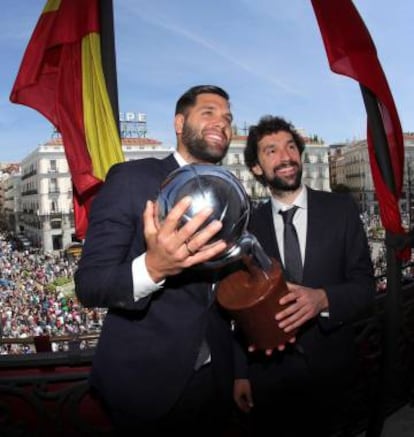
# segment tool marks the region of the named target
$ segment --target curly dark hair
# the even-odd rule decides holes
[[[229,97],[228,93],[221,88],[217,86],[211,85],[199,85],[191,88],[186,91],[178,100],[176,104],[175,115],[180,114],[186,115],[188,109],[196,104],[196,100],[198,95],[206,93],[219,95],[229,102]]]
[[[269,135],[281,131],[289,132],[292,136],[295,143],[299,150],[301,156],[305,147],[305,141],[297,132],[293,124],[280,117],[270,115],[266,115],[261,117],[258,124],[250,126],[245,149],[244,150],[244,157],[245,163],[256,179],[262,184],[266,185],[263,176],[254,174],[251,169],[258,163],[258,143],[265,135]]]

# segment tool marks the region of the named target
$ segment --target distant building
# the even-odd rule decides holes
[[[37,147],[23,159],[20,165],[21,171],[8,176],[2,184],[4,195],[0,190],[0,198],[4,196],[4,215],[8,229],[15,233],[22,233],[32,242],[33,246],[48,251],[65,249],[75,241],[72,182],[61,137],[55,134],[49,141]],[[250,197],[255,200],[266,199],[269,194],[266,188],[256,181],[244,164],[244,151],[246,136],[234,135],[227,155],[221,164],[228,169],[241,181]],[[329,190],[328,149],[324,143],[318,140],[306,138],[306,148],[304,154],[304,181],[313,188]],[[126,161],[151,157],[162,159],[175,150],[175,146],[166,147],[159,141],[144,136],[144,125],[140,124],[134,127],[140,130],[140,135],[124,137],[122,139],[122,147]],[[134,116],[134,123],[143,123],[147,120],[142,113]],[[131,118],[131,115],[125,115],[124,119]]]
[[[379,214],[378,203],[373,182],[369,157],[367,139],[330,146],[330,156],[329,160],[330,164],[331,184],[333,190],[341,189],[345,188],[352,193],[360,208],[361,212],[366,212],[371,215]],[[406,133],[403,135],[404,141],[405,165],[403,183],[403,191],[400,206],[405,224],[410,227],[413,222],[414,214],[414,201],[413,197],[414,179],[414,135]]]
[[[55,137],[38,147],[21,161],[21,206],[20,210],[16,215],[13,231],[17,233],[23,233],[28,237],[34,246],[49,251],[65,249],[75,240],[72,182],[61,138]],[[162,158],[172,151],[161,146],[161,142],[148,138],[141,138],[126,138],[122,140],[122,144],[125,160],[138,159],[150,156]]]
[[[242,135],[233,135],[233,138],[226,156],[221,163],[223,167],[224,167],[233,173],[241,182],[245,188],[248,195],[254,199],[262,199],[267,197],[268,195],[267,189],[262,186],[252,175],[245,165],[244,156],[244,150],[247,136]]]
[[[312,138],[302,134],[305,140],[305,148],[302,156],[303,166],[303,183],[311,188],[316,190],[329,191],[331,190],[330,182],[329,161],[329,149],[328,145],[324,143],[324,141],[316,137]]]
[[[21,201],[20,194],[20,165],[16,163],[0,163],[0,227],[4,229],[15,229],[15,222],[16,212],[20,210]]]

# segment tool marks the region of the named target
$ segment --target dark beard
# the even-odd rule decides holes
[[[212,152],[208,143],[200,136],[195,131],[185,120],[183,127],[182,136],[182,140],[183,144],[187,147],[188,152],[197,160],[201,162],[205,162],[215,164],[221,161],[224,157],[228,149],[228,147],[221,153],[219,155]]]
[[[287,182],[275,175],[272,179],[266,179],[266,183],[270,188],[272,190],[283,192],[295,191],[299,188],[301,184],[302,174],[302,167],[299,167],[297,163],[293,162],[290,162],[289,165],[295,165],[299,168],[295,178],[292,182]]]

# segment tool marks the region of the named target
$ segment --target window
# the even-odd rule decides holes
[[[52,193],[58,193],[58,183],[56,178],[51,178],[49,182],[49,192]]]

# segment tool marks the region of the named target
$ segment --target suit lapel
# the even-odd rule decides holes
[[[324,226],[326,226],[326,221],[324,221],[324,215],[323,208],[320,208],[320,204],[317,192],[311,189],[307,188],[308,192],[308,216],[307,229],[306,246],[303,275],[303,282],[306,283],[312,275],[312,272],[315,271],[314,264],[319,262],[317,261],[321,259],[319,239],[324,235]]]
[[[250,228],[252,232],[258,239],[263,248],[268,255],[280,261],[280,255],[274,227],[271,203],[270,200],[263,205],[259,206],[252,216],[251,224]]]
[[[164,173],[163,178],[167,177],[171,172],[179,167],[179,166],[173,154],[170,154],[165,158],[161,160],[161,165],[163,169]]]

